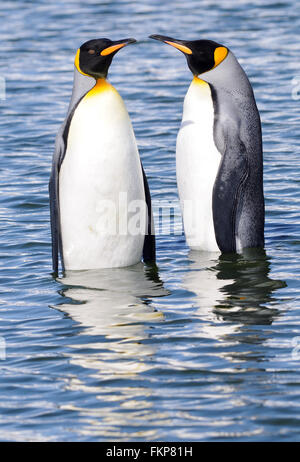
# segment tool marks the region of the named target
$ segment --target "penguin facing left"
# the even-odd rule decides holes
[[[178,190],[183,213],[184,228],[188,245],[193,249],[208,251],[235,252],[239,253],[247,248],[264,247],[264,210],[262,142],[261,123],[252,88],[247,76],[232,52],[225,45],[209,40],[198,40],[188,41],[160,35],[149,36],[172,46],[184,53],[189,68],[193,74],[194,78],[185,97],[182,123],[178,133],[176,149],[176,166]]]
[[[114,56],[121,48],[137,41],[133,38],[114,41],[104,38],[87,41],[77,51],[75,60],[73,92],[66,117],[57,135],[49,186],[52,244],[53,273],[58,273],[60,256],[62,270],[80,270],[110,267],[126,267],[137,263],[142,259],[147,262],[155,262],[155,241],[150,192],[147,181],[139,155],[131,122],[122,98],[117,91],[107,80],[108,70]],[[145,207],[141,212],[144,219],[138,232],[131,232],[128,228],[128,221],[132,215],[129,204],[141,204]],[[120,220],[126,219],[123,228],[119,229]]]

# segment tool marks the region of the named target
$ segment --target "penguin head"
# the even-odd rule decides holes
[[[131,38],[115,41],[105,38],[100,39],[95,39],[85,42],[77,51],[75,59],[75,66],[81,74],[97,79],[102,78],[106,78],[109,67],[115,54],[123,47],[131,43],[135,43],[136,39]]]
[[[178,40],[170,37],[159,35],[151,35],[150,38],[161,41],[178,49],[183,52],[186,57],[188,65],[192,73],[196,76],[209,71],[215,68],[228,56],[229,49],[218,43],[210,40],[200,40],[190,41]]]

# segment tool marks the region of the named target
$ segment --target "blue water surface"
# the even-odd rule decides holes
[[[300,27],[299,1],[238,1],[193,0],[165,2],[157,1],[88,1],[3,0],[0,5],[0,81],[1,87],[0,114],[0,211],[1,215],[0,250],[0,441],[291,441],[300,440],[300,357],[299,184]],[[223,256],[189,251],[183,235],[157,230],[158,273],[140,264],[131,268],[70,273],[56,280],[51,275],[51,255],[48,198],[48,181],[55,136],[66,112],[72,87],[74,54],[85,40],[100,37],[117,39],[134,36],[139,42],[119,52],[111,66],[110,79],[124,99],[130,114],[154,201],[177,201],[175,166],[175,145],[182,112],[183,98],[192,76],[181,52],[146,38],[155,32],[184,39],[213,39],[230,47],[248,74],[254,89],[263,124],[266,210],[266,252],[253,251],[241,256]],[[174,218],[176,227],[180,226],[180,214],[176,208]]]

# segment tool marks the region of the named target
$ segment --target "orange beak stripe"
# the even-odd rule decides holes
[[[106,56],[118,50],[126,45],[126,43],[122,43],[122,44],[113,45],[101,51],[101,56]]]
[[[183,45],[178,44],[173,42],[167,41],[164,42],[176,48],[184,53],[188,54],[192,54],[192,51],[187,47]]]

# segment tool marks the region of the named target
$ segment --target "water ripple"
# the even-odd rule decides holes
[[[173,0],[172,5],[158,1],[85,1],[65,0],[63,8],[58,2],[20,0],[17,9],[14,1],[3,1],[0,6],[1,27],[0,76],[6,81],[6,100],[1,100],[0,225],[0,300],[1,338],[6,344],[6,359],[1,358],[0,424],[2,440],[49,441],[63,440],[104,441],[298,440],[300,432],[299,409],[299,311],[299,223],[299,92],[295,91],[295,80],[300,81],[299,43],[296,39],[300,24],[296,1],[223,1],[205,0],[201,2]],[[115,39],[134,35],[140,42],[120,53],[111,66],[110,79],[124,98],[129,111],[154,200],[176,201],[175,150],[177,132],[180,124],[183,98],[191,78],[184,59],[178,52],[146,38],[154,32],[188,39],[209,38],[228,45],[238,57],[253,85],[263,124],[266,210],[266,252],[252,252],[242,257],[189,252],[182,235],[158,234],[158,271],[140,265],[120,270],[70,272],[62,279],[54,280],[50,274],[50,236],[47,186],[55,135],[67,109],[72,83],[74,50],[84,41],[99,36]],[[175,211],[176,230],[180,225],[180,213]]]

